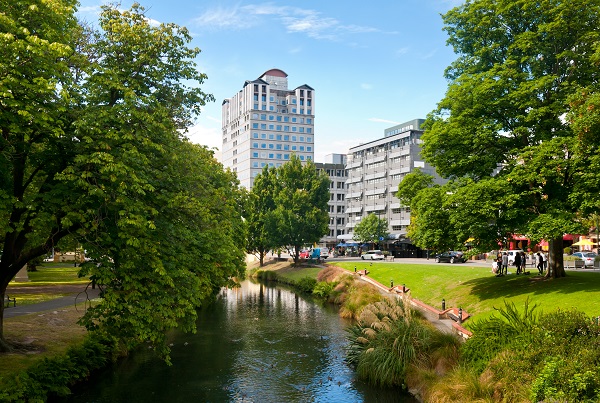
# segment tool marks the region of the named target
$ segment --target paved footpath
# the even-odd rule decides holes
[[[17,298],[17,305],[15,308],[11,303],[9,308],[4,308],[4,318],[8,318],[23,315],[38,313],[40,312],[57,310],[66,307],[71,306],[84,307],[85,302],[98,297],[100,290],[88,288],[87,292],[83,287],[82,290],[74,293],[68,296],[58,298],[34,304],[24,305],[19,305],[19,301],[18,294],[14,294]]]

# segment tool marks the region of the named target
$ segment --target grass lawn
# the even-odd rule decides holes
[[[566,278],[545,280],[533,273],[537,270],[529,270],[532,275],[526,276],[509,275],[497,278],[491,274],[489,267],[470,266],[468,263],[464,265],[384,263],[373,263],[372,266],[367,266],[370,272],[369,276],[385,285],[389,285],[392,278],[395,286],[405,284],[410,290],[411,296],[441,310],[441,300],[445,299],[447,308],[454,307],[461,307],[474,317],[473,319],[486,317],[494,313],[494,308],[504,307],[504,301],[514,303],[516,307],[522,309],[525,301],[529,298],[530,306],[537,304],[536,312],[547,312],[559,309],[566,310],[575,308],[591,316],[600,316],[600,271],[568,271]],[[366,264],[353,262],[335,262],[335,265],[353,272],[356,265],[360,271]]]
[[[37,267],[37,271],[32,272],[28,272],[29,281],[27,285],[45,285],[71,283],[79,283],[83,284],[88,282],[88,278],[78,278],[78,274],[80,267],[74,267],[73,263],[65,262],[63,263],[45,263],[42,265]],[[10,284],[14,285],[17,284],[13,282]]]
[[[10,297],[17,296],[17,305],[27,305],[41,302],[69,295],[73,292],[68,290],[62,291],[60,286],[81,284],[83,289],[83,285],[90,281],[86,278],[78,278],[78,272],[81,267],[74,267],[72,263],[65,262],[63,263],[45,263],[37,268],[37,271],[32,272],[28,272],[29,281],[25,282],[10,282],[6,292]],[[50,292],[46,287],[54,287],[56,288]]]

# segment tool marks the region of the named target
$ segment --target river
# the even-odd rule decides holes
[[[64,402],[257,402],[263,403],[298,402],[417,402],[412,398],[396,390],[372,388],[357,380],[354,371],[344,362],[344,347],[347,343],[345,327],[349,324],[337,315],[334,309],[322,306],[285,288],[255,283],[245,280],[240,288],[223,290],[214,303],[199,311],[197,334],[172,333],[170,340],[172,347],[172,366],[168,366],[149,350],[141,349],[96,375]]]

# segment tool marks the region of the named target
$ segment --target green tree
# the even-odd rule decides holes
[[[114,6],[103,6],[99,32],[79,25],[74,17],[76,1],[0,1],[0,130],[0,240],[3,246],[0,267],[0,298],[19,269],[35,257],[45,255],[67,235],[85,248],[98,263],[81,269],[103,288],[104,302],[89,312],[83,322],[89,329],[103,329],[129,345],[148,340],[153,342],[159,353],[166,354],[164,331],[179,325],[187,331],[193,328],[200,299],[242,273],[245,228],[242,222],[237,180],[216,162],[211,151],[189,144],[180,134],[212,97],[199,89],[206,76],[197,71],[194,61],[200,49],[186,47],[191,38],[186,30],[173,24],[150,25],[141,6],[135,4],[131,10],[121,12]],[[0,351],[10,348],[3,338],[3,308],[0,308]]]
[[[278,244],[269,230],[269,220],[275,209],[275,196],[279,191],[276,169],[265,166],[261,174],[256,177],[252,188],[248,196],[248,202],[244,214],[246,220],[248,225],[248,233],[246,249],[248,253],[256,255],[259,258],[260,266],[264,266],[264,259],[269,250]]]
[[[302,246],[318,242],[322,236],[327,233],[329,217],[328,211],[329,191],[330,180],[324,172],[318,172],[313,162],[309,161],[303,165],[297,155],[292,155],[289,162],[276,169],[277,181],[279,188],[275,198],[275,206],[268,225],[269,231],[273,239],[277,240],[277,246],[286,247],[293,257],[296,265],[298,264],[300,251]]]
[[[370,213],[355,226],[354,231],[353,239],[363,243],[370,243],[374,245],[380,243],[381,240],[388,238],[389,234],[387,230],[388,226],[387,220],[379,218],[375,213]]]
[[[511,208],[519,209],[523,214],[508,213],[507,228],[526,234],[535,239],[548,238],[550,247],[551,274],[556,277],[565,276],[562,260],[562,233],[582,231],[579,221],[582,205],[587,197],[573,198],[574,194],[590,195],[589,185],[580,181],[586,159],[578,147],[578,139],[564,117],[569,110],[569,99],[580,86],[589,86],[598,81],[598,70],[590,62],[600,27],[600,1],[473,0],[451,10],[443,16],[450,43],[458,57],[446,71],[446,77],[450,82],[446,95],[428,117],[425,126],[423,155],[443,177],[454,178],[468,177],[476,183],[485,179],[496,183],[501,190],[494,201],[504,206],[504,212]],[[488,204],[482,209],[491,213],[483,222],[492,222],[498,214],[492,214]],[[457,197],[455,209],[464,208]]]
[[[419,191],[425,188],[432,187],[434,184],[434,180],[433,176],[426,174],[418,168],[415,168],[412,172],[406,175],[399,184],[396,196],[404,206],[411,206],[412,201]]]

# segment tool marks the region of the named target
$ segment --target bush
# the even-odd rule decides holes
[[[329,299],[333,294],[336,286],[337,286],[338,282],[327,282],[323,281],[316,283],[316,284],[313,290],[313,294],[325,299]]]
[[[317,284],[317,280],[315,278],[309,277],[304,277],[302,278],[296,282],[295,287],[300,291],[306,293],[313,293],[314,288]]]
[[[47,358],[23,372],[17,373],[9,377],[0,390],[0,402],[21,401],[38,402],[47,401],[49,397],[56,396],[62,397],[70,394],[70,387],[78,381],[88,378],[90,373],[94,370],[104,367],[108,361],[116,360],[118,349],[117,341],[109,336],[92,333],[80,345],[69,348],[65,355],[49,359]]]
[[[529,310],[527,302],[524,313],[518,313],[514,306],[508,304],[500,312],[504,320],[494,317],[472,324],[474,336],[465,343],[462,349],[465,366],[473,368],[477,374],[483,374],[482,379],[492,379],[496,396],[501,396],[503,401],[517,401],[528,395],[532,401],[560,401],[597,402],[600,396],[600,328],[588,317],[583,313],[575,310],[569,311],[558,311],[537,316],[532,313],[535,307]]]
[[[399,299],[384,298],[380,301],[366,306],[362,311],[355,325],[348,329],[349,334],[348,361],[356,367],[359,377],[370,384],[380,386],[392,386],[407,387],[407,380],[411,372],[440,367],[440,362],[449,358],[456,361],[459,342],[454,336],[443,334],[430,325]],[[445,351],[444,354],[435,354],[440,351]]]

